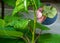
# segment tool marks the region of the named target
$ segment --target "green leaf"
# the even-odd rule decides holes
[[[14,16],[8,17],[10,16],[6,16],[5,19],[6,23],[7,21],[7,26],[12,26],[16,29],[24,29],[28,26],[29,20],[28,19],[24,19],[19,17]]]
[[[4,21],[5,19],[6,25],[7,26],[15,26],[13,25],[17,22],[16,21],[20,20],[20,17],[12,16],[8,17],[10,16],[5,16]]]
[[[17,21],[14,26],[15,28],[20,29],[24,29],[28,26],[29,20],[25,19],[20,19],[20,21]]]
[[[38,1],[34,0],[38,10],[39,7],[40,9],[41,4],[40,0],[36,0]]]
[[[38,28],[42,30],[48,30],[51,29],[39,23],[36,23],[36,28]],[[34,21],[32,19],[29,24],[29,25],[33,30],[34,25]]]
[[[0,37],[2,37],[9,38],[7,37],[12,38],[18,38],[19,36],[19,38],[23,37],[23,33],[22,32],[14,31],[11,30],[11,31],[3,29],[1,30],[0,31]]]
[[[4,18],[5,22],[8,22],[6,23],[16,20],[16,21],[21,19],[19,18],[21,17],[13,16],[8,17],[10,16],[5,16]]]
[[[19,39],[15,39],[5,38],[0,38],[0,43],[25,43],[24,40],[21,39],[17,40]]]
[[[42,11],[43,15],[44,15],[50,18],[54,18],[56,16],[57,12],[56,8],[51,6],[44,6],[43,9],[43,13]]]
[[[0,27],[0,30],[4,30],[3,29],[5,30],[12,31],[17,31],[13,28],[15,27],[11,27],[10,26],[6,27],[2,28],[4,27]]]
[[[24,35],[29,38],[30,42],[32,38],[32,34],[30,30],[29,31],[29,27],[27,30],[24,31],[26,31]]]
[[[0,27],[0,38],[16,38],[24,36],[23,35],[23,33],[21,32],[16,31],[13,27],[7,26],[9,27],[3,26],[5,27]]]
[[[13,11],[12,15],[14,15],[18,12],[24,8],[24,1],[22,0],[17,0],[16,3],[16,5]]]
[[[60,43],[60,35],[56,34],[45,34],[41,35],[39,39],[38,38],[38,43]]]
[[[30,1],[32,0],[17,0],[16,3],[16,5],[13,11],[12,15],[14,15],[18,12],[24,10],[26,12],[27,11],[28,13],[28,8],[30,5],[34,4],[37,9],[41,6],[39,5],[43,5],[40,3],[40,0],[35,1],[37,0]],[[32,7],[33,6],[31,6],[31,7]]]
[[[28,0],[25,0],[24,3],[25,11],[29,12],[28,11]]]
[[[23,39],[19,39],[18,41],[17,39],[17,43],[26,43]]]
[[[23,4],[22,4],[19,6],[14,8],[12,15],[14,15],[18,12],[23,9]]]
[[[15,7],[15,4],[16,0],[3,0],[4,2],[5,3],[12,7]]]
[[[40,0],[35,1],[37,0],[31,0],[31,4],[33,8],[33,5],[36,10],[42,6],[43,5],[40,1]]]
[[[51,29],[46,26],[42,24],[38,23],[37,22],[37,26],[36,24],[37,28],[40,28],[42,30],[49,30]]]
[[[28,11],[28,8],[27,8],[29,4],[27,0],[17,0],[16,3],[16,5],[13,11],[12,15],[14,15],[18,12],[24,10],[24,11]]]
[[[0,27],[5,27],[5,21],[1,19],[0,20]]]

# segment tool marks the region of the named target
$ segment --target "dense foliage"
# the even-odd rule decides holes
[[[48,33],[42,34],[41,35],[42,31],[49,30],[50,30],[50,29],[42,24],[38,23],[36,19],[36,11],[40,6],[41,8],[40,4],[41,6],[40,0],[35,1],[37,0],[3,0],[4,2],[11,6],[16,6],[14,8],[11,16],[5,16],[4,19],[0,19],[0,38],[1,38],[0,42],[2,43],[6,42],[4,43],[60,43],[59,39],[60,41],[59,37],[60,39],[60,35],[52,34],[49,33],[47,34]],[[32,9],[33,7],[34,15],[34,20],[33,20],[29,18],[24,18],[21,16],[19,16],[18,12],[22,12],[22,10],[25,12],[29,13],[28,10],[29,12],[28,8],[30,5]],[[40,31],[37,33],[36,34],[37,27]],[[47,10],[49,10],[48,8]],[[17,4],[14,4],[15,3]],[[49,13],[49,12],[48,11],[48,13]],[[18,16],[17,17],[17,15],[18,15]]]

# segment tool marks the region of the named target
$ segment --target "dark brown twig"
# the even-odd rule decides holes
[[[1,11],[2,10],[1,14],[1,18],[4,19],[4,2],[1,0],[1,9],[2,7]]]
[[[35,43],[37,41],[41,34],[42,30],[41,29],[40,35],[39,33],[35,40]]]
[[[26,36],[24,37],[27,39],[28,43],[30,43],[30,41],[28,37]]]

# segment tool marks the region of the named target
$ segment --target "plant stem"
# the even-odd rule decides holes
[[[36,24],[37,20],[36,17],[36,13],[37,7],[35,3],[35,0],[32,0],[33,4],[32,2],[34,13],[34,27],[32,33],[32,43],[35,43],[35,34]]]
[[[35,43],[34,38],[34,30],[32,33],[32,43]]]
[[[34,7],[34,28],[32,32],[32,43],[35,43],[35,39],[34,41],[35,38],[35,34],[36,24],[37,19],[36,21],[36,12]]]

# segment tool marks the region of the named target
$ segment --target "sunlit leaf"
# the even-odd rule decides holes
[[[13,11],[12,15],[14,15],[18,12],[23,10],[26,11],[29,9],[27,8],[29,3],[28,4],[27,0],[17,0],[16,3],[16,5]]]
[[[28,26],[29,20],[25,19],[20,19],[20,21],[17,21],[14,26],[15,28],[22,29],[26,28]]]

